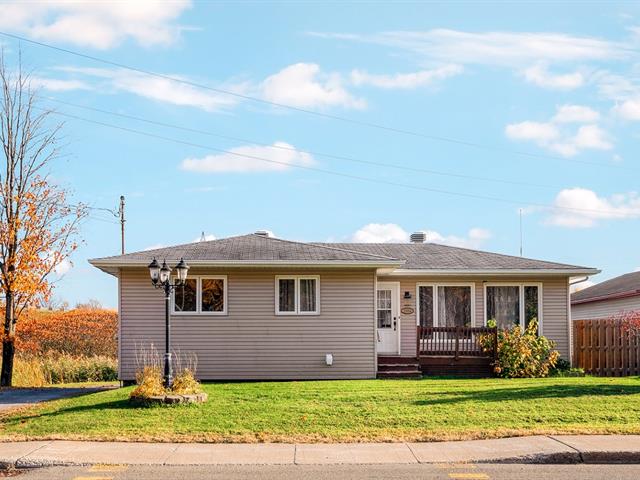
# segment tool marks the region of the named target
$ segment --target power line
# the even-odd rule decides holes
[[[449,177],[515,185],[549,189],[564,188],[559,185],[547,185],[535,183],[487,177],[468,175],[400,165],[383,162],[364,160],[352,157],[325,153],[306,149],[299,149],[291,146],[272,144],[267,144],[253,140],[183,126],[118,112],[61,100],[51,97],[41,97],[47,100],[65,105],[100,113],[133,120],[163,127],[229,140],[246,143],[272,149],[290,151],[338,160],[389,168],[417,173],[422,173]]]
[[[619,212],[604,210],[569,207],[562,207],[555,205],[543,204],[483,195],[439,189],[378,179],[340,172],[304,165],[293,164],[252,155],[240,153],[211,146],[199,144],[117,125],[107,123],[53,110],[52,113],[58,115],[106,127],[161,140],[202,149],[279,165],[327,174],[329,175],[386,185],[454,196],[492,201],[502,203],[530,206],[554,210],[563,210],[580,212],[619,215]]]
[[[315,116],[394,133],[470,147],[493,151],[497,151],[525,157],[550,159],[575,162],[583,164],[623,169],[627,168],[623,166],[599,163],[576,159],[569,159],[561,157],[536,153],[502,148],[497,146],[484,144],[448,137],[428,134],[419,132],[327,113],[272,101],[257,97],[194,82],[189,80],[144,69],[71,50],[6,32],[0,30],[0,35],[17,40],[108,65],[159,78],[226,95],[280,108],[286,109]]]

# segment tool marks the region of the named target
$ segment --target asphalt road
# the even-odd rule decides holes
[[[589,480],[596,479],[619,480],[636,480],[640,478],[640,465],[515,465],[493,464],[461,465],[451,464],[431,465],[335,465],[311,466],[290,465],[286,466],[213,466],[191,467],[136,466],[56,467],[35,469],[23,472],[14,478],[21,480],[172,480],[237,479],[252,480],[275,479],[281,480],[298,479],[312,480],[375,479],[465,480],[534,479]]]

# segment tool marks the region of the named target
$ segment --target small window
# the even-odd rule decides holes
[[[225,280],[222,278],[201,278],[201,313],[224,313],[226,308],[224,290],[225,292]]]
[[[279,306],[278,311],[282,313],[295,313],[296,309],[295,300],[295,278],[284,278],[279,280],[279,292],[278,296],[279,300]]]
[[[183,286],[176,287],[174,291],[174,311],[178,313],[195,312],[197,311],[197,278],[188,278]]]
[[[193,276],[187,278],[184,285],[176,287],[173,292],[173,314],[194,314],[225,315],[227,310],[226,304],[227,302],[226,295],[227,283],[226,276]]]
[[[488,286],[486,291],[487,311],[487,318],[495,320],[498,327],[502,329],[509,329],[515,325],[520,325],[520,288],[517,286]]]
[[[317,280],[314,278],[300,278],[299,282],[300,288],[300,312],[305,313],[312,313],[317,311],[316,304],[317,304],[316,291],[316,284]]]
[[[508,329],[518,324],[522,329],[527,328],[532,320],[538,320],[538,328],[540,332],[541,317],[539,285],[516,284],[512,285],[487,285],[485,288],[485,295],[486,303],[485,310],[486,320],[495,320],[498,327],[502,329]]]
[[[424,285],[417,284],[417,324],[422,327],[470,327],[474,322],[474,288],[472,284],[440,284]]]
[[[278,276],[276,279],[276,314],[287,315],[292,315],[297,314],[302,315],[319,313],[319,277],[315,276],[302,276],[282,277]]]
[[[379,288],[377,291],[377,314],[378,328],[391,328],[392,324],[392,290]]]
[[[438,286],[438,326],[465,327],[471,326],[471,288],[467,286]]]
[[[419,325],[423,327],[434,327],[434,311],[433,286],[419,286]]]

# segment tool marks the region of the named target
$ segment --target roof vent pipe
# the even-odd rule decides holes
[[[271,237],[271,232],[270,232],[266,230],[258,230],[254,232],[255,234],[256,235],[266,237]]]
[[[415,232],[410,235],[410,242],[413,243],[425,243],[427,237],[426,232]]]

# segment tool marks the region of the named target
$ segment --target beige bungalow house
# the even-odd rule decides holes
[[[263,232],[90,260],[94,266],[118,278],[119,319],[119,376],[124,382],[135,379],[137,349],[146,344],[164,345],[164,296],[151,283],[147,266],[154,257],[172,267],[182,258],[191,266],[184,288],[176,288],[171,301],[172,349],[197,354],[199,378],[209,380],[308,379],[351,379],[431,373],[481,374],[488,372],[490,358],[478,347],[477,336],[486,333],[486,319],[496,319],[501,328],[517,324],[524,327],[533,317],[539,319],[539,332],[554,341],[563,358],[571,359],[570,278],[599,273],[597,269],[426,243],[423,233],[413,234],[411,244],[305,243],[274,238]]]

